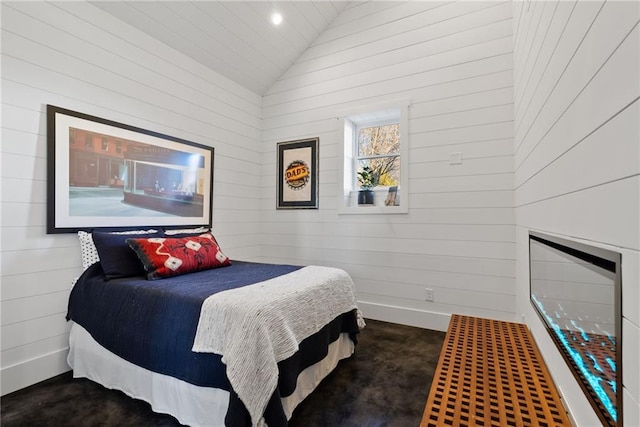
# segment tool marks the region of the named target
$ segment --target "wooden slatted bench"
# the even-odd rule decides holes
[[[420,427],[462,426],[572,426],[533,338],[525,324],[458,315],[454,314],[451,319],[429,394]]]

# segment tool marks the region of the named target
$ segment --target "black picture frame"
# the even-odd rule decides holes
[[[212,207],[214,156],[214,148],[201,144],[52,105],[47,106],[47,234],[69,233],[81,231],[118,229],[122,230],[149,227],[174,228],[201,226],[212,227]]]
[[[277,143],[277,209],[318,209],[318,200],[319,137],[308,138]]]

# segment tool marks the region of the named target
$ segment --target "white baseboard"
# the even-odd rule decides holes
[[[53,377],[70,370],[67,361],[68,347],[51,353],[10,366],[2,368],[0,375],[0,395],[5,395]]]
[[[362,312],[365,318],[419,327],[434,330],[447,332],[451,315],[446,313],[442,313],[418,310],[402,307],[359,301],[358,306]]]

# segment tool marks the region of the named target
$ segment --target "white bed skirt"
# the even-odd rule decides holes
[[[149,403],[155,412],[169,414],[176,418],[180,423],[192,426],[223,426],[229,399],[229,392],[221,389],[197,386],[166,375],[156,373],[133,364],[115,355],[99,345],[83,327],[73,322],[70,334],[70,347],[68,362],[75,378],[87,378],[100,384],[107,388],[119,390],[131,397],[143,400]],[[355,347],[348,333],[342,333],[337,340],[330,344],[327,357],[306,369],[298,376],[295,393],[281,400],[285,413],[289,419],[297,405],[313,391],[316,387],[337,365],[339,361],[352,355]]]

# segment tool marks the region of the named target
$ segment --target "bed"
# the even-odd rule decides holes
[[[147,401],[156,412],[170,414],[183,424],[210,426],[286,426],[295,408],[337,365],[339,361],[354,354],[357,334],[364,323],[357,307],[353,282],[343,270],[328,267],[254,263],[228,260],[211,234],[145,234],[92,233],[98,255],[86,261],[86,269],[74,286],[70,295],[67,319],[71,322],[69,362],[75,377],[88,378],[108,388],[120,390],[132,397]],[[86,249],[83,244],[83,264]]]

